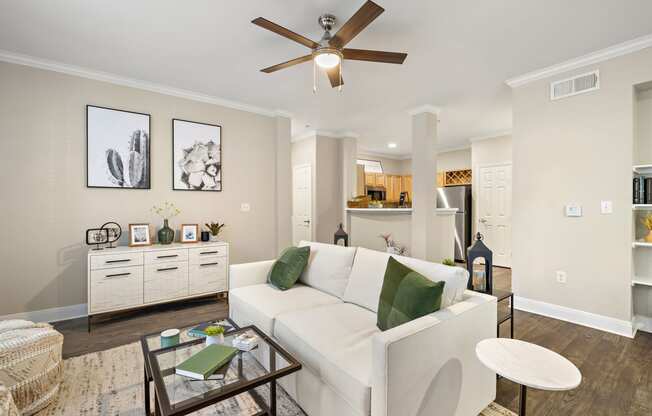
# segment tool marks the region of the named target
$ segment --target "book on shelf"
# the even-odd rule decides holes
[[[228,364],[238,351],[237,348],[219,344],[213,344],[206,347],[178,365],[175,369],[175,373],[180,375],[199,380],[208,380],[212,374],[222,367]]]
[[[644,179],[644,190],[645,198],[643,203],[648,204],[652,204],[652,177],[648,177]]]

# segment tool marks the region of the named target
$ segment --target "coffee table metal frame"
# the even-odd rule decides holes
[[[276,416],[276,380],[300,370],[302,365],[290,354],[256,327],[250,326],[240,328],[230,320],[226,319],[235,328],[226,334],[232,336],[242,332],[252,331],[270,346],[270,363],[269,371],[263,376],[241,382],[237,382],[232,385],[221,386],[218,391],[207,392],[199,397],[186,400],[178,404],[171,406],[160,369],[155,356],[169,351],[204,342],[204,338],[199,338],[170,347],[150,350],[147,344],[147,338],[156,334],[145,335],[141,339],[145,361],[144,370],[145,408],[147,416],[151,415],[149,387],[150,382],[154,381],[155,416],[170,416],[185,415],[243,393],[248,392],[261,410],[254,416]],[[269,407],[254,389],[265,384],[270,384],[270,390]],[[276,354],[280,355],[289,365],[280,370],[276,370]],[[237,357],[238,361],[238,371],[242,376],[242,352],[239,352]]]

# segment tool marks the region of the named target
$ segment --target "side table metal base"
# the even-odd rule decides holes
[[[522,416],[526,415],[526,405],[527,391],[527,387],[524,385],[520,385],[520,400],[519,411],[519,415]]]

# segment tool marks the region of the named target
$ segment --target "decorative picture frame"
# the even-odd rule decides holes
[[[87,159],[86,180],[88,188],[147,189],[151,189],[150,135],[151,127],[151,116],[148,114],[97,106],[86,105],[86,137],[87,141],[86,152]]]
[[[132,247],[148,246],[152,244],[151,239],[151,235],[150,224],[144,223],[138,224],[129,224],[129,246]]]
[[[180,243],[195,243],[199,241],[199,224],[181,224]]]
[[[221,131],[222,127],[218,125],[190,121],[179,119],[172,119],[173,144],[172,155],[173,170],[172,184],[173,190],[217,192],[222,191],[223,177]]]

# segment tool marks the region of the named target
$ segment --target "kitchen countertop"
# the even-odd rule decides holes
[[[412,208],[347,208],[346,211],[354,213],[396,213],[411,214],[413,210]],[[457,213],[457,208],[436,208],[435,211],[437,215],[449,215]]]

